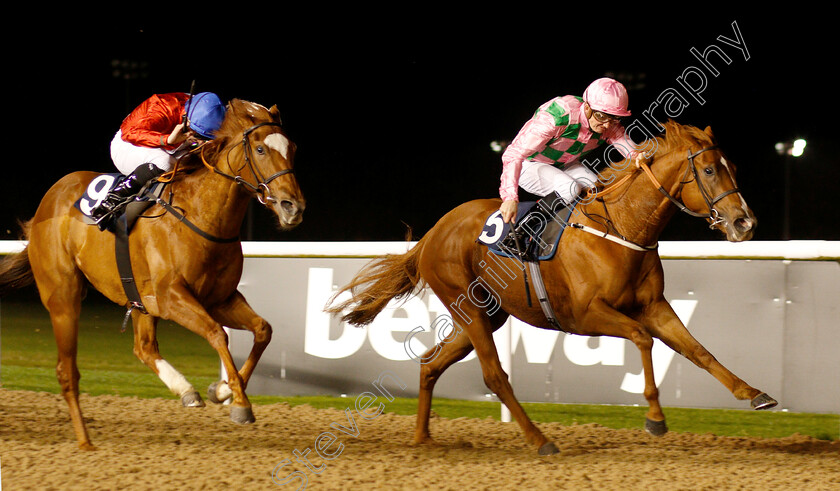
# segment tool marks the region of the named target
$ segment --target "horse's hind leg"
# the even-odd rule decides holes
[[[437,345],[429,350],[418,360],[421,364],[417,415],[414,442],[420,444],[433,442],[429,429],[429,420],[430,416],[433,390],[437,381],[444,371],[453,364],[461,360],[471,352],[473,348],[468,336],[462,329],[452,326],[446,337]]]
[[[83,287],[80,273],[71,266],[62,266],[73,262],[62,263],[58,261],[49,262],[57,266],[45,267],[38,261],[32,261],[33,271],[38,282],[38,289],[43,304],[49,313],[57,346],[57,358],[56,372],[62,395],[67,403],[72,424],[79,447],[84,450],[94,450],[84,422],[79,402],[79,383],[80,375],[77,365],[78,325]],[[43,257],[43,253],[35,248],[29,253]]]
[[[172,392],[180,397],[181,402],[184,407],[204,407],[205,405],[199,394],[181,373],[180,373],[165,360],[160,355],[156,336],[157,318],[146,314],[141,313],[135,310],[132,314],[134,329],[134,354],[157,375]]]
[[[78,330],[84,286],[82,273],[77,269],[73,260],[60,245],[62,240],[55,240],[53,236],[54,228],[48,224],[40,224],[33,218],[33,226],[30,233],[28,251],[32,271],[42,303],[49,313],[57,348],[57,359],[56,372],[62,395],[67,403],[73,428],[80,448],[86,450],[94,450],[85,425],[79,403],[79,383],[80,375],[77,365]]]
[[[243,387],[245,388],[272,336],[272,329],[269,323],[257,314],[250,306],[240,292],[237,291],[224,303],[215,307],[210,313],[219,323],[230,328],[247,330],[253,333],[254,337],[252,349],[247,359],[239,370],[239,374],[243,382]],[[211,385],[208,391],[208,398],[212,401],[218,403],[223,401],[232,395],[226,381],[220,381]]]
[[[537,448],[540,455],[556,454],[558,450],[532,422],[516,398],[507,375],[502,368],[501,364],[492,334],[501,324],[495,325],[488,317],[484,309],[468,301],[460,302],[460,314],[472,321],[463,327],[469,337],[479,359],[485,384],[492,392],[496,394],[504,405],[509,409],[512,416],[517,422],[524,433],[526,440]],[[445,301],[444,305],[455,305]]]
[[[768,409],[777,405],[776,401],[761,391],[754,388],[735,375],[725,367],[691,335],[666,300],[662,300],[649,305],[645,312],[646,323],[654,336],[658,338],[675,351],[681,354],[699,367],[705,369],[729,389],[736,398],[742,400],[750,399],[754,409]]]

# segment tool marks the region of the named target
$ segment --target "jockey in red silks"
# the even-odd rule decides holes
[[[150,180],[172,169],[178,158],[200,141],[214,139],[214,134],[220,127],[227,109],[215,93],[204,92],[191,96],[185,93],[156,94],[145,100],[125,118],[111,143],[111,157],[117,169],[126,176],[92,212],[92,217],[98,221],[114,209],[121,201],[137,192]]]
[[[503,220],[508,223],[515,218],[518,205],[518,187],[538,196],[549,196],[553,200],[560,199],[566,205],[572,203],[581,192],[594,186],[598,176],[578,159],[605,143],[612,144],[626,158],[641,158],[642,154],[636,151],[636,145],[628,139],[619,118],[629,116],[627,91],[621,83],[610,78],[601,78],[591,83],[581,97],[569,95],[555,98],[541,105],[530,120],[525,124],[502,155],[503,169],[501,178],[500,193],[503,202],[500,208]]]

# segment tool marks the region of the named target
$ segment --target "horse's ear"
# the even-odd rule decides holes
[[[714,136],[712,130],[710,126],[707,126],[704,131],[710,138],[714,139]]]
[[[269,108],[269,113],[272,119],[273,120],[279,123],[282,123],[282,119],[281,119],[279,110],[276,105],[272,105],[270,109]]]
[[[227,108],[228,112],[231,112],[235,117],[239,112],[241,108],[241,101],[237,99],[232,99],[228,102],[228,106]]]

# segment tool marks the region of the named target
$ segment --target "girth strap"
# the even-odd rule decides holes
[[[146,313],[146,309],[142,302],[134,277],[131,264],[129,246],[128,224],[125,213],[116,220],[114,225],[115,245],[116,261],[118,270],[124,291],[128,299],[129,307],[122,325],[121,331],[124,331],[133,309],[138,308],[141,312]]]
[[[538,262],[526,261],[532,277],[535,291],[541,308],[549,323],[550,329],[565,332],[562,328],[557,320],[556,316],[550,302],[542,277]]]

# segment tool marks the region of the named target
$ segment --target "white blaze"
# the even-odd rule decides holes
[[[287,160],[289,160],[289,153],[290,141],[283,135],[279,133],[273,133],[264,138],[264,143],[270,148],[278,152]]]

